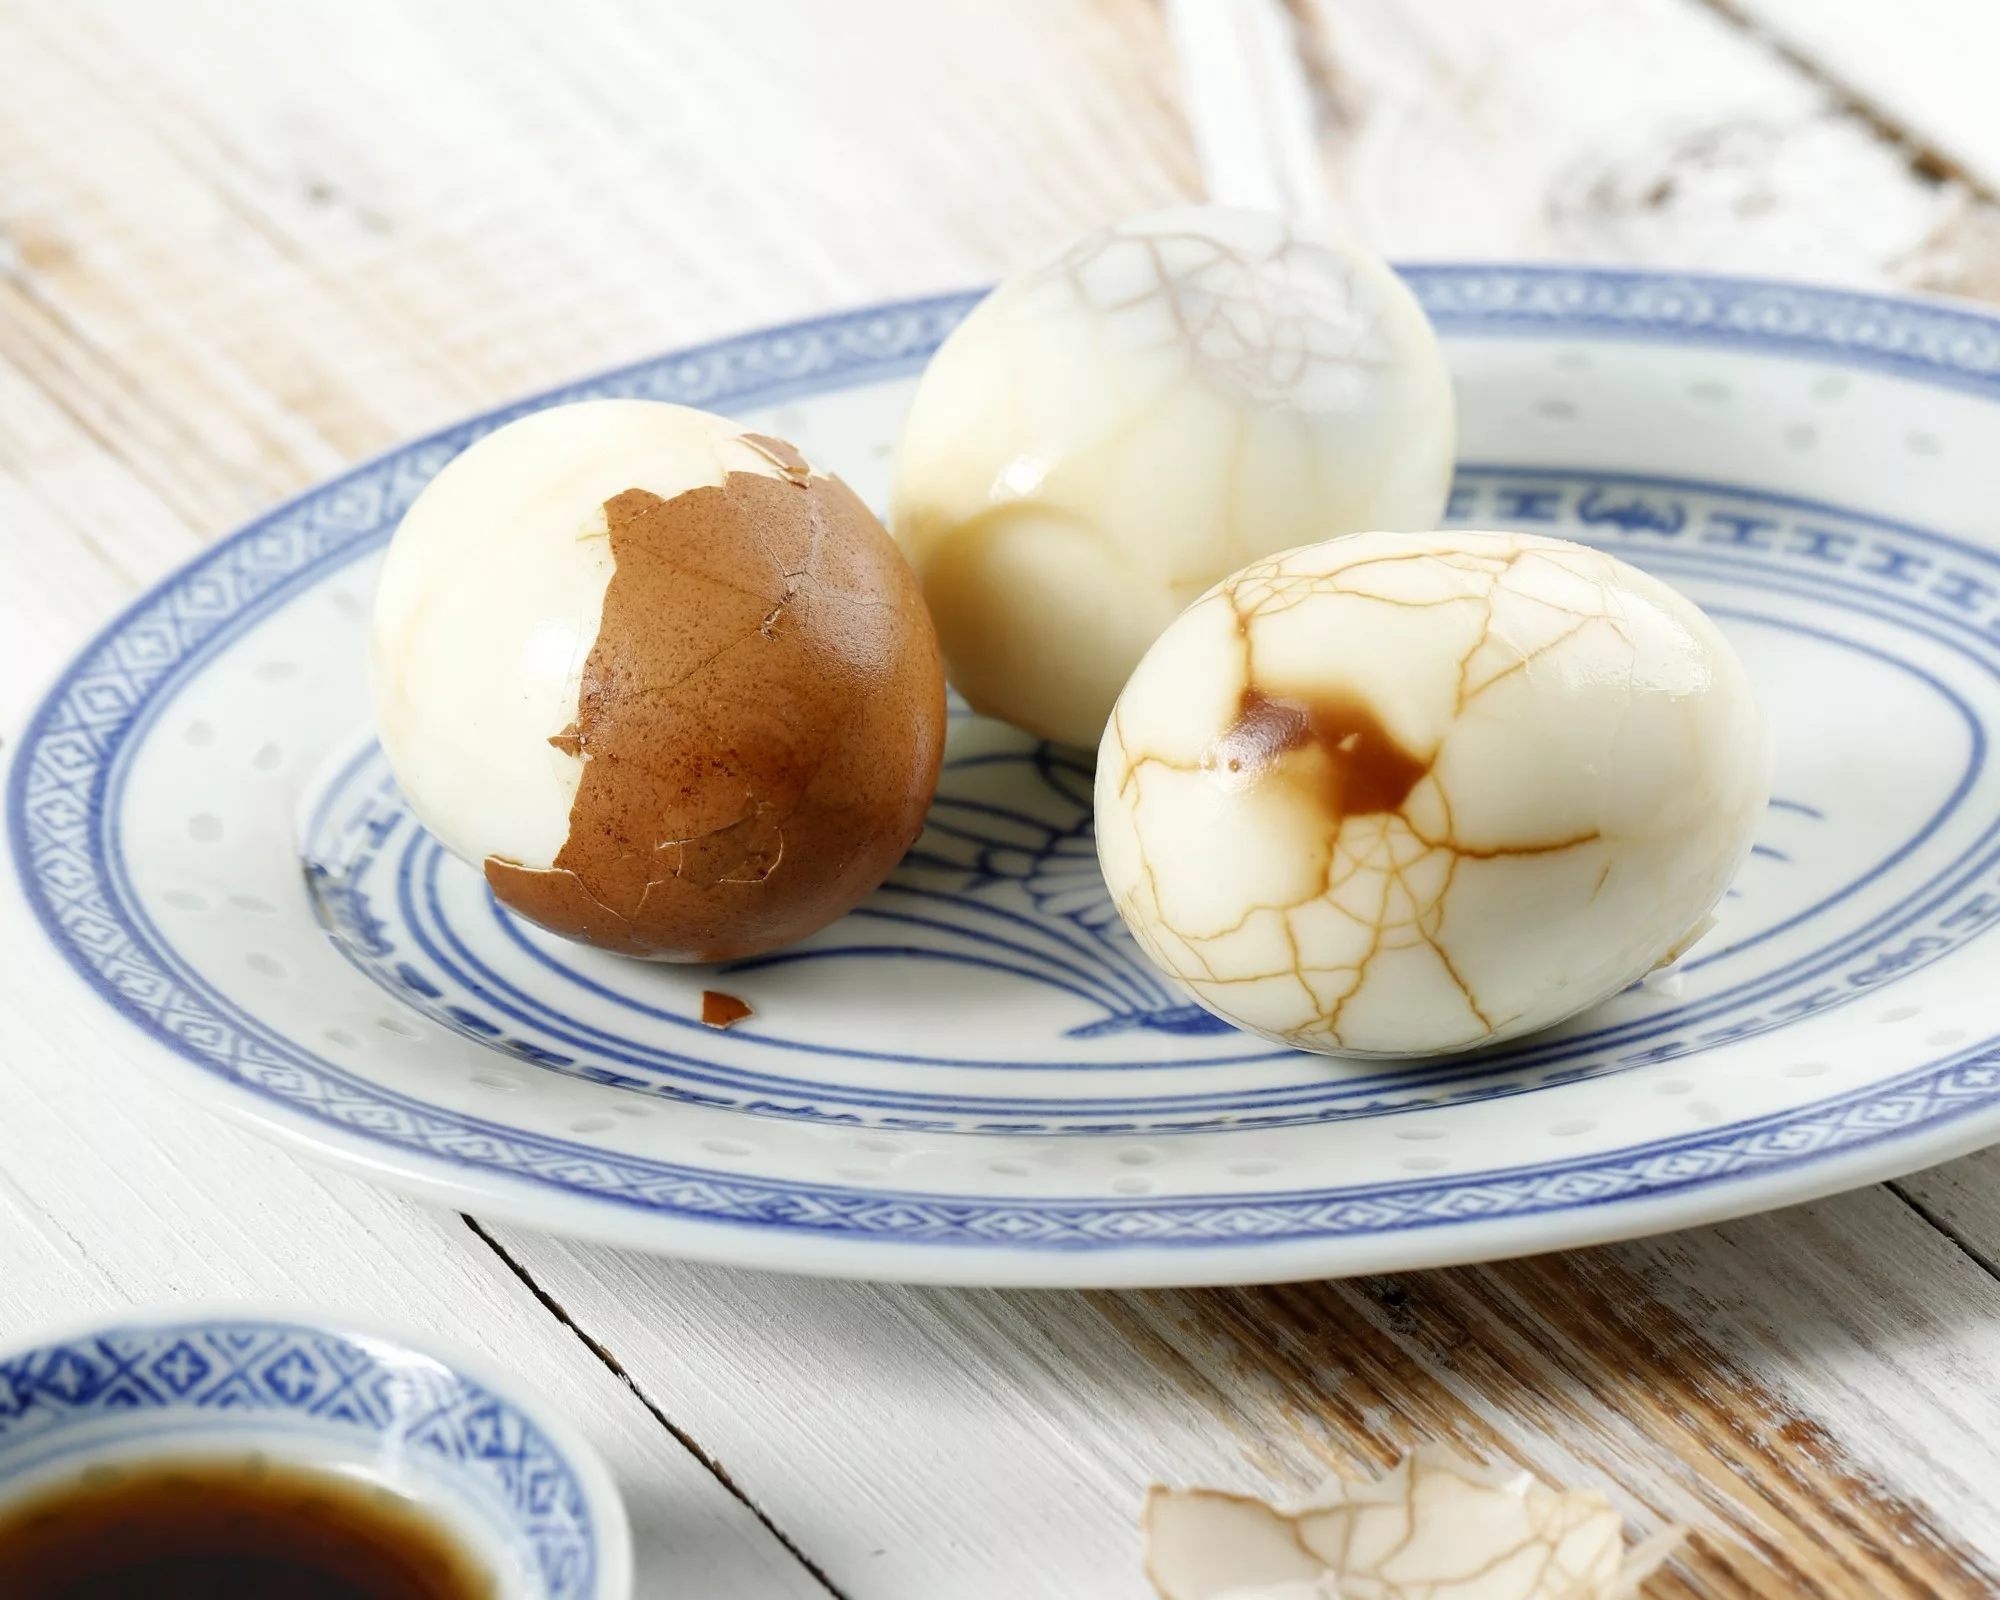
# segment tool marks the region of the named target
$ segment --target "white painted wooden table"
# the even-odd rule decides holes
[[[616,1254],[436,1212],[305,1165],[201,1114],[125,1064],[53,1030],[39,994],[15,980],[0,1007],[0,1337],[127,1304],[232,1295],[344,1308],[467,1340],[545,1385],[607,1451],[635,1512],[644,1595],[916,1599],[1143,1595],[1133,1515],[1154,1478],[1281,1489],[1386,1463],[1424,1437],[1616,1491],[1639,1527],[1684,1518],[1698,1538],[1648,1594],[1924,1596],[1993,1593],[2000,1537],[2000,1154],[1763,1219],[1530,1263],[1269,1290],[1095,1294],[973,1293],[790,1281]],[[987,279],[1091,222],[1192,194],[1196,172],[1160,16],[1143,0],[736,0],[422,0],[0,0],[0,719],[19,720],[44,677],[132,591],[272,500],[371,450],[513,394],[737,327]],[[2000,181],[1987,0],[1305,0],[1333,209],[1392,254],[1631,258],[2000,296],[2000,231],[1986,185]]]

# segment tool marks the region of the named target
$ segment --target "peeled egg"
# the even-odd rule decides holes
[[[950,335],[923,375],[897,454],[890,527],[922,580],[953,684],[974,707],[1049,739],[1094,746],[1124,681],[1149,645],[1187,603],[1246,562],[1339,532],[1435,527],[1449,491],[1454,441],[1453,393],[1437,339],[1412,294],[1379,258],[1292,230],[1268,213],[1188,206],[1102,227],[1048,262],[1007,280]]]
[[[717,960],[755,953],[806,935],[850,909],[888,874],[918,834],[940,770],[946,710],[938,646],[913,576],[879,522],[842,482],[815,469],[793,446],[700,411],[647,401],[597,401],[540,411],[495,431],[448,464],[410,507],[391,543],[375,603],[370,659],[380,741],[411,809],[446,848],[481,869],[500,901],[553,931],[627,954],[667,960]]]
[[[1278,1042],[1320,1053],[1395,1056],[1471,1048],[1548,1026],[1621,990],[1697,936],[1749,848],[1770,791],[1767,735],[1741,662],[1711,620],[1673,588],[1597,549],[1512,532],[1345,536],[1252,564],[1209,591],[1161,635],[1127,684],[1101,741],[1094,808],[1101,866],[1124,921],[1153,959],[1217,1016]]]

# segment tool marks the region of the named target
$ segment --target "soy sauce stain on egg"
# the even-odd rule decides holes
[[[277,1466],[255,1457],[238,1460],[164,1460],[93,1472],[0,1510],[0,1593],[8,1600],[491,1600],[498,1592],[493,1576],[420,1506],[385,1489],[315,1470]]]
[[[1520,533],[1348,534],[1250,565],[1202,597],[1165,631],[1125,686],[1099,752],[1094,807],[1099,858],[1116,906],[1139,945],[1206,1008],[1277,1043],[1330,1055],[1412,1057],[1482,1046],[1552,1025],[1613,994],[1691,944],[1748,850],[1769,789],[1769,742],[1744,668],[1712,620],[1661,581],[1587,546]]]
[[[1237,717],[1212,745],[1203,763],[1234,788],[1275,780],[1288,781],[1319,803],[1329,820],[1397,812],[1430,766],[1404,750],[1367,706],[1351,698],[1336,696],[1305,698],[1273,696],[1252,685],[1241,692]]]

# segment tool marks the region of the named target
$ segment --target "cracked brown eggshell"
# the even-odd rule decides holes
[[[699,410],[646,401],[596,401],[542,410],[488,435],[446,466],[409,509],[391,544],[375,602],[370,661],[380,740],[412,810],[449,850],[482,870],[500,901],[555,932],[631,956],[707,962],[752,954],[804,937],[845,913],[884,879],[918,835],[938,777],[947,715],[936,637],[912,573],[877,520],[843,482],[816,469],[791,446]]]
[[[1615,993],[1690,943],[1742,862],[1769,794],[1767,734],[1741,661],[1708,616],[1669,586],[1599,550],[1536,535],[1456,532],[1348,535],[1249,566],[1202,597],[1160,637],[1125,688],[1101,743],[1094,800],[1099,857],[1115,903],[1142,947],[1201,1003],[1234,1024],[1298,1048],[1329,1054],[1417,1055],[1475,1047],[1550,1025]]]

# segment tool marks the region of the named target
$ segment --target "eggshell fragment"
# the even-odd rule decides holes
[[[1631,983],[1685,944],[1730,883],[1768,798],[1770,759],[1763,723],[1737,655],[1700,610],[1666,585],[1596,549],[1527,534],[1351,535],[1251,565],[1204,596],[1159,639],[1126,687],[1101,746],[1096,781],[1097,843],[1108,886],[1133,935],[1156,961],[1217,1015],[1278,1041],[1322,1053],[1397,1055],[1469,1048],[1549,1025]]]
[[[1126,676],[1178,611],[1221,577],[1254,558],[1343,531],[1434,527],[1448,494],[1454,439],[1454,404],[1441,350],[1420,306],[1387,266],[1366,252],[1295,232],[1270,214],[1218,207],[1180,207],[1096,230],[1051,261],[1008,279],[955,330],[925,371],[898,450],[890,526],[921,577],[954,684],[976,708],[1048,738],[1094,746]]]
[[[1250,1497],[1209,1490],[1152,1490],[1144,1516],[1149,1574],[1162,1600],[1495,1600],[1624,1600],[1670,1557],[1685,1535],[1681,1528],[1667,1528],[1627,1551],[1622,1517],[1600,1490],[1554,1490],[1526,1472],[1482,1468],[1440,1445],[1422,1445],[1382,1479],[1355,1484],[1332,1481],[1299,1506],[1284,1511]]]
[[[934,635],[912,575],[882,528],[844,483],[817,471],[790,445],[705,413],[651,402],[606,400],[535,413],[485,438],[447,466],[412,506],[394,540],[377,597],[371,652],[380,737],[410,806],[447,848],[481,867],[502,902],[556,932],[623,953],[665,960],[718,960],[750,954],[804,936],[842,914],[882,881],[920,831],[942,758],[945,689]]]
[[[754,1014],[753,1008],[739,997],[729,993],[710,989],[702,992],[701,1020],[704,1025],[720,1030],[725,1030]]]

